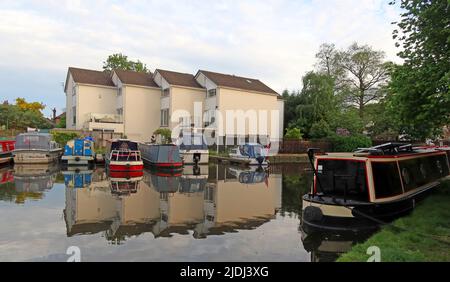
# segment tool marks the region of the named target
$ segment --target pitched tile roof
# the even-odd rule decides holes
[[[278,93],[266,85],[258,79],[254,79],[225,74],[212,72],[209,71],[199,70],[199,73],[202,73],[211,80],[218,86],[228,87],[233,88],[251,91],[266,93],[274,95],[279,95]]]
[[[117,70],[113,70],[117,75],[122,83],[127,84],[138,85],[142,86],[155,87],[159,88],[159,87],[154,81],[151,73],[144,73],[132,71]]]
[[[75,82],[80,83],[97,85],[110,86],[115,86],[112,80],[111,79],[110,74],[109,72],[99,71],[90,70],[70,67],[68,71],[72,74],[72,76]]]
[[[183,86],[203,89],[203,87],[197,82],[193,74],[182,73],[164,70],[158,69],[154,72],[157,72],[161,74],[161,75],[169,84],[179,86]]]

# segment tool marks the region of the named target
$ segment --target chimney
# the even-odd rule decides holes
[[[57,119],[56,118],[56,108],[55,108],[51,111],[53,111],[53,120]]]

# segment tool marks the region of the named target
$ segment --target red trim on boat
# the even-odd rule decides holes
[[[138,177],[142,177],[143,175],[143,171],[110,171],[109,176],[112,178],[125,178],[125,179]]]
[[[143,169],[143,164],[135,165],[129,165],[125,164],[121,165],[110,164],[109,166],[109,170],[112,171],[142,171]]]
[[[178,163],[155,163],[154,165],[158,167],[182,167],[183,165],[184,164],[180,162]]]

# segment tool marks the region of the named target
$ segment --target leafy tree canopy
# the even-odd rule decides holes
[[[446,0],[401,0],[390,2],[394,5],[399,2],[401,7],[404,11],[401,15],[401,21],[395,25],[399,28],[393,31],[393,36],[397,41],[397,46],[403,49],[397,54],[404,59],[404,64],[394,67],[391,82],[389,86],[390,95],[388,103],[389,108],[402,131],[414,138],[421,139],[438,135],[442,132],[442,127],[450,122],[450,27],[450,2]]]
[[[128,56],[124,55],[121,53],[118,53],[108,56],[107,60],[103,62],[103,69],[106,71],[111,71],[115,69],[126,70],[134,71],[139,72],[143,72],[148,73],[149,71],[147,68],[146,64],[145,64],[138,60],[137,61],[133,61],[128,59]]]

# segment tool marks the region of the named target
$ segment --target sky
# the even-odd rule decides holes
[[[385,51],[387,60],[399,61],[392,34],[394,27],[391,22],[398,20],[400,12],[398,7],[388,5],[389,0],[234,0],[196,1],[180,0],[174,1],[128,0],[120,1],[92,0],[88,1],[76,0],[0,0],[0,101],[13,101],[19,96],[31,101],[43,102],[46,106],[45,115],[49,116],[53,107],[59,113],[65,109],[65,98],[63,87],[69,66],[101,70],[103,63],[110,54],[123,53],[133,60],[141,59],[152,71],[158,68],[194,74],[201,69],[259,79],[280,93],[285,89],[301,89],[301,78],[307,72],[314,69],[315,55],[322,43],[334,43],[339,48],[344,48],[355,42],[371,45],[374,49]]]

